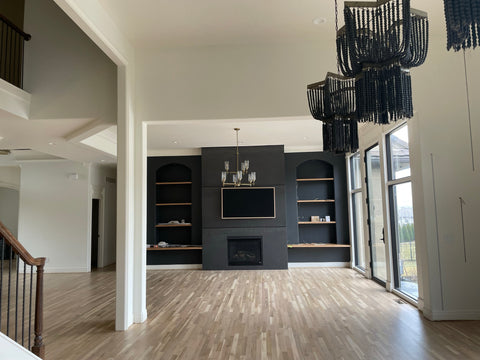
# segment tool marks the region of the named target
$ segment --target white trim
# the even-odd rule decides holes
[[[393,289],[391,292],[402,299],[414,306],[418,308],[418,301],[413,298],[409,297],[409,296],[402,292],[397,289]]]
[[[45,273],[79,273],[90,272],[90,271],[89,267],[49,267],[47,264],[45,267]]]
[[[362,269],[354,265],[353,264],[352,269],[366,277],[367,277],[367,273],[365,269]]]
[[[349,268],[351,263],[349,262],[289,262],[288,265],[289,268],[307,268],[311,267],[320,268]]]
[[[13,85],[2,79],[0,79],[0,108],[16,116],[18,116],[24,119],[29,120],[30,111],[31,95],[23,90]]]
[[[35,359],[42,360],[27,349],[22,346],[13,340],[2,333],[0,333],[0,344],[2,359],[19,360],[25,360],[32,359],[37,360]]]
[[[0,180],[0,188],[4,188],[19,191],[20,189],[20,188],[19,184],[17,184],[2,182]]]
[[[461,310],[439,311],[433,311],[428,308],[424,308],[423,313],[426,318],[432,321],[460,320],[480,320],[480,310]]]
[[[146,268],[148,270],[201,270],[202,268],[202,264],[172,264],[170,265],[147,265]]]

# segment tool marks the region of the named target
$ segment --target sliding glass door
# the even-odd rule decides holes
[[[387,269],[385,245],[383,208],[382,191],[382,179],[381,172],[380,149],[378,144],[365,151],[365,156],[367,183],[368,222],[369,226],[370,242],[371,260],[372,278],[385,285],[387,278]]]

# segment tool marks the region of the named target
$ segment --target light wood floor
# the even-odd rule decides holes
[[[403,302],[373,282],[348,269],[294,269],[286,271],[149,271],[147,283],[148,320],[143,324],[133,325],[128,332],[114,332],[114,293],[115,271],[96,272],[89,274],[46,274],[45,330],[47,360],[104,359],[160,359],[164,360],[177,359],[323,359],[480,359],[480,322],[429,322],[413,307]]]

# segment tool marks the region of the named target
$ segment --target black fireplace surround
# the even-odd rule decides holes
[[[238,266],[261,265],[263,264],[262,249],[262,237],[247,237],[244,236],[240,237],[227,237],[228,247],[228,266]]]

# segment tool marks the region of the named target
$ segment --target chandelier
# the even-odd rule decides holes
[[[224,168],[225,170],[221,172],[221,179],[223,187],[228,186],[254,186],[256,179],[256,172],[249,172],[249,167],[250,163],[249,160],[245,160],[239,164],[239,145],[238,136],[239,128],[234,128],[236,135],[236,166],[235,171],[230,171],[230,161],[224,161]],[[231,174],[231,182],[227,182],[229,177]],[[241,182],[246,178],[247,182]]]
[[[409,69],[423,64],[426,58],[428,49],[428,18],[425,12],[410,8],[410,0],[379,0],[375,2],[346,2],[344,11],[345,21],[345,26],[337,32],[337,56],[340,69],[345,76],[355,77],[356,99],[356,113],[358,121],[385,124],[404,118],[409,118],[413,116],[411,81]]]
[[[358,134],[357,121],[355,115],[355,81],[351,78],[328,72],[324,81],[308,85],[307,88],[307,95],[310,111],[314,118],[323,122],[322,128],[323,140],[323,150],[336,153],[355,152],[358,148]]]
[[[478,0],[444,0],[444,6],[447,30],[447,48],[449,51],[452,47],[456,51],[463,49],[480,46],[480,5]]]

